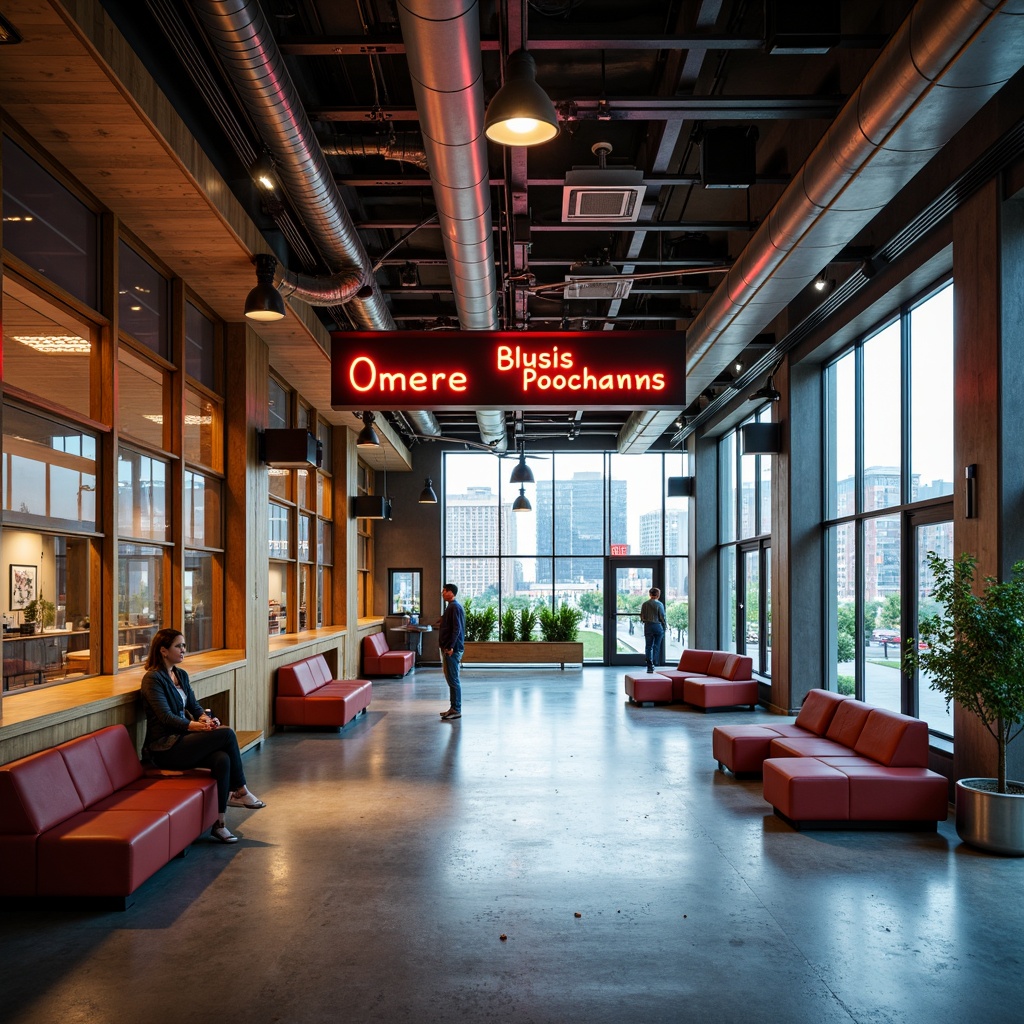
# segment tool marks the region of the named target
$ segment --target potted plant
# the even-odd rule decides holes
[[[934,596],[943,613],[923,619],[918,628],[920,644],[909,638],[903,654],[904,671],[921,670],[929,675],[931,688],[945,695],[947,707],[952,700],[977,715],[996,742],[998,753],[997,779],[959,779],[956,784],[956,828],[961,839],[980,848],[1004,854],[1024,856],[1024,783],[1006,778],[1006,749],[1024,729],[1024,561],[1017,562],[1008,581],[986,576],[980,593],[974,593],[976,557],[966,553],[951,561],[929,551],[928,562],[935,581]]]
[[[37,597],[27,604],[24,610],[24,622],[33,624],[38,623],[40,631],[44,631],[54,624],[56,612],[55,604],[42,597]]]

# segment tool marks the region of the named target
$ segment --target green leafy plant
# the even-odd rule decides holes
[[[535,610],[531,608],[521,608],[518,623],[518,634],[517,638],[521,643],[533,640],[533,633],[537,623],[537,614]]]
[[[578,628],[584,614],[578,608],[564,603],[556,612],[544,606],[540,609],[539,620],[542,637],[546,642],[575,642],[578,638]]]
[[[493,606],[489,606],[478,612],[472,609],[472,599],[467,599],[464,605],[465,625],[465,641],[470,642],[479,642],[491,640],[497,624],[497,613]]]
[[[517,640],[517,617],[514,609],[510,608],[506,608],[501,617],[499,635],[500,640],[506,642],[511,642]]]
[[[56,609],[53,603],[42,597],[37,597],[27,604],[24,610],[24,622],[38,622],[40,629],[45,630],[54,624],[56,615]]]
[[[943,613],[921,619],[918,629],[921,647],[908,638],[902,660],[904,672],[922,671],[929,675],[931,688],[944,695],[948,707],[952,700],[977,715],[998,744],[998,793],[1006,793],[1006,748],[1024,729],[1024,560],[1014,564],[1011,578],[1002,582],[991,576],[984,577],[981,594],[974,592],[977,557],[966,553],[951,561],[929,551],[927,560],[935,581],[934,596]]]

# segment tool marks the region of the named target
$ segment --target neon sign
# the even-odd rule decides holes
[[[386,408],[391,409],[559,409],[563,408],[678,409],[685,407],[685,335],[668,331],[610,332],[443,332],[337,332],[332,335],[332,407],[338,409]]]

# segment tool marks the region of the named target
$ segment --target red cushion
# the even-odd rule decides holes
[[[769,755],[771,740],[778,735],[771,727],[735,725],[731,726],[716,726],[713,732],[713,755],[715,759],[735,773],[761,771],[763,762]]]
[[[771,757],[842,757],[852,755],[852,750],[839,742],[827,738],[812,735],[806,736],[788,736],[784,735],[772,740],[771,751]]]
[[[731,654],[729,658],[728,662],[724,670],[720,674],[722,678],[732,681],[743,681],[752,679],[752,658],[747,656],[743,656],[736,654]]]
[[[758,685],[756,681],[750,680],[734,682],[710,677],[702,678],[687,678],[683,685],[683,698],[687,703],[704,708],[727,707],[737,705],[755,705],[758,700]]]
[[[94,735],[89,734],[64,743],[55,748],[61,754],[84,807],[88,808],[96,802],[110,795],[114,790]]]
[[[706,674],[713,652],[708,650],[684,649],[680,657],[677,667],[679,671]]]
[[[134,743],[127,729],[122,725],[105,727],[92,734],[95,739],[112,784],[113,790],[117,790],[142,777],[144,770],[137,754]]]
[[[330,682],[332,678],[332,673],[324,656],[321,654],[305,659],[309,665],[312,676],[316,680],[321,684]]]
[[[90,810],[122,811],[127,810],[158,811],[166,815],[168,823],[168,860],[187,848],[204,830],[204,808],[203,793],[197,789],[189,790],[155,786],[142,789],[128,789],[119,791],[95,804]]]
[[[807,693],[795,723],[800,726],[818,735],[825,734],[839,705],[848,698],[840,694],[822,689],[812,689]]]
[[[722,677],[732,655],[729,652],[713,651],[706,672],[708,676]]]
[[[849,780],[840,770],[812,758],[768,758],[763,765],[763,797],[777,810],[794,821],[839,821],[849,819]]]
[[[84,806],[63,758],[57,749],[51,748],[0,767],[0,833],[21,834],[38,834],[81,812]]]
[[[37,841],[37,893],[43,896],[127,896],[169,860],[169,820],[164,812],[148,810],[90,811],[81,812],[42,834]]]
[[[829,738],[849,748],[853,749],[870,713],[874,709],[869,705],[853,698],[849,698],[841,703],[837,708],[825,735]]]
[[[671,702],[672,698],[672,683],[668,678],[659,674],[637,673],[625,673],[625,692],[635,703]]]
[[[927,768],[928,760],[928,726],[924,721],[887,710],[877,708],[871,711],[854,747],[856,752],[887,766]]]
[[[128,785],[127,790],[146,790],[196,792],[201,795],[203,805],[201,831],[211,827],[219,817],[217,785],[211,774],[205,770],[193,770],[170,776],[149,777],[145,776]]]
[[[879,821],[944,821],[948,814],[948,784],[945,778],[925,768],[905,767],[893,768],[876,765],[854,765],[837,767],[849,778],[850,820]]]

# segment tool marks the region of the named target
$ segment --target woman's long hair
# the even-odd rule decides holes
[[[176,637],[184,635],[178,629],[166,627],[158,631],[153,637],[144,667],[148,670],[165,668],[163,658],[160,653],[161,649],[171,647]]]

